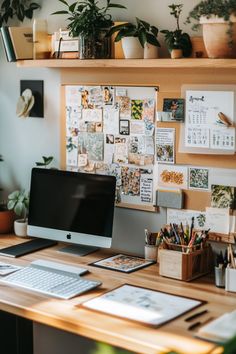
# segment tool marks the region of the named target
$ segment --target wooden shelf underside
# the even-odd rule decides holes
[[[29,67],[34,68],[102,68],[125,69],[127,68],[132,69],[140,68],[147,69],[215,69],[236,69],[236,59],[198,59],[193,58],[189,59],[129,59],[110,59],[90,60],[68,59],[53,59],[31,60],[21,60],[17,61],[17,66],[20,67],[25,68]]]

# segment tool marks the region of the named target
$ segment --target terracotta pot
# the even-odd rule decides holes
[[[222,18],[217,17],[215,16],[210,18],[201,17],[200,22],[203,27],[203,38],[206,50],[209,58],[236,58],[236,16],[231,16],[230,20],[232,23],[232,29],[231,27],[232,34],[231,38],[228,33],[229,29],[229,23]],[[229,41],[233,40],[233,45],[229,47]]]
[[[171,52],[171,58],[174,59],[179,59],[183,57],[183,50],[181,49],[172,49]]]
[[[3,210],[5,211],[0,211],[0,234],[5,234],[10,233],[13,231],[13,227],[15,216],[14,212],[10,210]]]
[[[144,57],[144,49],[141,45],[138,38],[136,37],[125,37],[123,38],[122,39],[122,46],[125,58],[128,59],[143,59]]]
[[[144,50],[144,59],[154,59],[158,58],[158,47],[150,44],[149,43],[145,43]]]

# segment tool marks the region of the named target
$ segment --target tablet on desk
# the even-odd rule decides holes
[[[83,303],[82,306],[83,306],[89,309],[95,310],[127,319],[140,322],[147,325],[158,326],[170,321],[187,312],[203,304],[203,301],[170,294],[136,286],[125,284],[100,296]]]

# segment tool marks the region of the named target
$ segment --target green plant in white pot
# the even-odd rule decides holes
[[[9,210],[14,210],[15,214],[21,218],[14,221],[14,230],[16,235],[19,236],[23,237],[27,236],[27,219],[29,204],[29,194],[23,190],[19,191],[20,190],[17,190],[13,192],[8,196],[8,202],[7,206]]]
[[[136,24],[130,23],[125,23],[112,27],[110,34],[117,33],[115,38],[115,42],[122,41],[122,46],[124,53],[125,58],[128,59],[134,58],[138,59],[147,58],[157,58],[157,50],[160,44],[157,38],[159,32],[157,27],[151,25],[145,21],[140,19],[136,17]],[[148,53],[151,52],[151,55]]]
[[[189,14],[187,20],[187,24],[194,20],[198,21],[193,25],[193,29],[197,29],[201,24],[203,28],[203,38],[207,53],[210,58],[236,58],[236,0],[204,0],[194,7],[194,8]]]

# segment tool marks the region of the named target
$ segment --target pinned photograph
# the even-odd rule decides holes
[[[174,163],[175,161],[175,129],[173,128],[157,128],[156,131],[156,161],[164,163]]]
[[[155,114],[155,100],[153,99],[144,99],[143,102],[143,108],[142,115],[142,119],[145,120],[152,122],[154,122]]]
[[[106,134],[106,144],[114,144],[114,135],[110,134]]]
[[[184,121],[185,113],[185,106],[184,104],[185,100],[180,98],[164,98],[163,103],[163,112],[171,112],[174,119],[178,121]]]
[[[113,105],[114,103],[115,90],[114,87],[110,86],[104,86],[102,89],[103,95],[103,99],[104,105]]]
[[[194,189],[209,190],[209,170],[204,168],[189,168],[189,189]]]
[[[122,135],[129,135],[130,133],[130,121],[128,120],[120,120],[119,125],[119,133]]]

